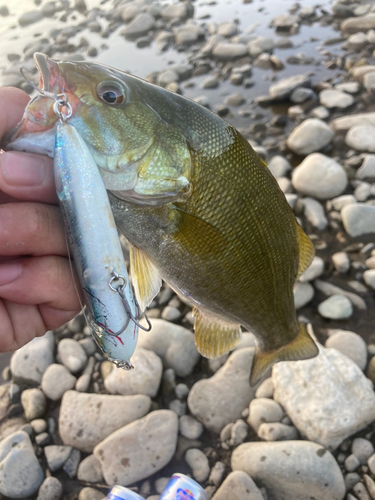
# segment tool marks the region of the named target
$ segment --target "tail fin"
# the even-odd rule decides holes
[[[307,359],[315,357],[319,352],[318,348],[314,341],[307,332],[305,328],[302,324],[299,324],[299,332],[295,339],[289,343],[277,349],[269,351],[263,351],[256,348],[254,355],[250,378],[250,385],[253,386],[258,382],[267,370],[277,362],[282,361],[287,361]]]

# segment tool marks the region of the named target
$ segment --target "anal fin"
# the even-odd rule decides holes
[[[317,345],[308,333],[303,325],[299,323],[299,332],[295,339],[287,344],[277,349],[269,351],[263,351],[257,348],[255,350],[251,371],[250,380],[250,385],[253,386],[257,384],[268,369],[277,362],[282,361],[292,361],[314,358],[319,352]]]
[[[129,245],[130,249],[130,266],[133,286],[138,304],[143,312],[160,290],[162,283],[160,276],[156,268],[144,253],[136,247]]]
[[[208,358],[215,358],[219,357],[233,349],[239,342],[241,338],[241,331],[240,326],[233,323],[226,322],[210,314],[194,308],[193,313],[195,317],[195,322],[194,326],[195,332],[195,343],[198,350],[202,355]]]

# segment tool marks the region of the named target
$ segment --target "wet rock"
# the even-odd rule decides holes
[[[291,102],[295,104],[300,104],[314,98],[315,94],[313,90],[308,88],[306,88],[300,87],[302,88],[298,88],[293,91],[290,97]]]
[[[301,155],[307,155],[319,151],[327,146],[331,141],[333,139],[334,133],[328,125],[324,122],[315,118],[311,118],[306,120],[300,125],[295,128],[287,140],[288,147],[294,152]]]
[[[90,455],[84,459],[79,465],[77,473],[77,479],[84,482],[93,483],[101,483],[103,480],[101,465],[98,459],[94,455]]]
[[[119,483],[125,486],[148,477],[163,468],[171,459],[176,449],[178,429],[178,419],[176,414],[169,410],[161,410],[152,412],[144,418],[133,422],[123,427],[110,435],[94,448],[94,454],[101,463],[104,478],[109,485]]]
[[[295,75],[281,80],[275,84],[271,85],[269,91],[270,97],[274,100],[287,100],[294,90],[300,87],[311,87],[311,82],[310,78],[306,75]]]
[[[228,500],[229,498],[232,500],[264,500],[263,495],[249,475],[241,471],[234,471],[229,474],[221,486],[217,491],[212,498],[212,500]]]
[[[68,459],[72,452],[72,446],[51,445],[45,447],[44,450],[45,456],[48,464],[48,468],[53,472],[63,467],[63,466]]]
[[[366,179],[374,179],[375,177],[375,155],[366,155],[364,158],[363,163],[356,173],[356,178],[363,180]]]
[[[221,42],[214,46],[212,53],[214,57],[221,61],[231,61],[234,59],[247,55],[247,48],[245,44],[239,43],[233,43]]]
[[[230,106],[238,107],[239,106],[245,102],[245,100],[242,94],[240,93],[234,93],[225,98],[225,103]]]
[[[79,342],[75,341],[77,340],[67,338],[60,341],[58,345],[58,354],[63,365],[72,373],[76,373],[82,370],[85,366],[87,362],[87,355],[84,349]]]
[[[319,202],[312,198],[306,197],[303,201],[304,210],[304,214],[308,221],[315,227],[321,231],[325,230],[328,224],[327,218],[326,218],[323,206]]]
[[[351,237],[355,237],[367,234],[375,233],[375,206],[365,205],[367,204],[358,203],[345,206],[341,211],[341,215],[345,230]]]
[[[295,31],[298,27],[298,17],[294,15],[280,15],[273,19],[271,24],[275,27],[276,31],[285,32],[291,32]]]
[[[147,35],[153,28],[155,24],[155,18],[151,14],[147,13],[141,13],[134,18],[122,32],[126,36],[124,37],[134,38]]]
[[[163,361],[164,368],[173,368],[178,376],[185,377],[191,374],[200,356],[196,348],[194,341],[194,337],[191,331],[185,328],[165,321],[160,319],[153,319],[151,332],[140,331],[138,345],[140,347],[154,351]]]
[[[370,113],[362,113],[346,116],[340,117],[333,120],[331,125],[332,125],[333,130],[339,131],[343,131],[348,130],[353,127],[361,125],[375,125],[375,113],[368,112]],[[375,70],[375,65],[372,69]]]
[[[86,394],[73,391],[69,391],[64,394],[61,404],[59,420],[59,433],[64,444],[73,446],[84,452],[91,453],[94,447],[109,435],[118,429],[143,416],[149,411],[151,403],[150,397],[144,395],[124,396],[117,396],[101,394]]]
[[[201,82],[200,87],[203,89],[213,89],[218,87],[219,86],[219,82],[216,76],[210,76]]]
[[[345,138],[345,141],[347,145],[357,151],[364,151],[368,152],[373,153],[375,152],[375,145],[372,139],[375,133],[375,126],[369,125],[358,125],[350,128]]]
[[[247,47],[249,54],[250,55],[255,58],[265,52],[271,52],[275,46],[275,42],[272,38],[268,38],[258,37],[248,43]]]
[[[365,33],[360,32],[355,34],[354,34],[349,37],[345,45],[349,50],[359,51],[363,49],[367,44],[367,40],[366,35]]]
[[[269,54],[265,53],[263,53],[256,58],[253,64],[254,64],[254,67],[256,67],[267,70],[272,68],[272,64],[271,59]]]
[[[329,337],[324,345],[328,348],[332,348],[336,349],[351,359],[363,370],[366,368],[367,360],[367,348],[366,344],[362,338],[357,334],[353,332],[344,330],[339,330]]]
[[[211,378],[199,381],[195,383],[190,392],[188,398],[188,405],[191,412],[198,420],[202,422],[207,429],[219,433],[226,424],[236,421],[240,417],[242,412],[254,397],[256,388],[249,387],[250,368],[252,363],[254,348],[245,348],[234,352],[228,359],[223,367],[218,370]]]
[[[365,282],[371,289],[375,290],[375,269],[372,269],[368,270],[363,273],[363,277]]]
[[[39,489],[37,500],[60,500],[62,496],[63,491],[63,487],[61,483],[57,478],[50,476],[45,479]]]
[[[226,42],[224,37],[217,34],[215,34],[210,36],[205,45],[201,48],[200,53],[203,56],[210,56],[215,46],[222,42],[224,42],[228,45],[232,45],[231,44]],[[244,44],[243,44],[245,48],[246,51],[246,48]]]
[[[237,34],[238,30],[238,28],[236,24],[232,22],[226,22],[220,24],[217,29],[217,34],[222,36],[225,37],[229,37],[229,38]]]
[[[349,271],[350,267],[350,260],[346,252],[338,252],[332,255],[332,261],[336,271],[340,273],[345,273]]]
[[[299,278],[299,281],[303,283],[312,281],[321,276],[324,270],[324,261],[321,257],[315,256],[312,261],[310,265],[303,273]]]
[[[6,497],[15,498],[26,498],[36,493],[44,478],[44,473],[35,455],[33,447],[28,434],[22,431],[18,431],[3,439],[0,444],[0,493]]]
[[[375,29],[375,14],[372,13],[365,16],[355,17],[350,18],[345,20],[341,25],[341,29],[347,33],[351,33],[366,32],[371,29]]]
[[[210,468],[208,459],[204,453],[201,450],[194,448],[187,450],[185,457],[186,462],[189,466],[192,472],[193,476],[195,480],[201,483],[205,481],[208,477],[210,472]]]
[[[366,73],[363,78],[363,82],[364,86],[367,90],[374,91],[375,89],[375,71],[371,71],[373,72]]]
[[[50,400],[56,401],[60,399],[66,391],[72,389],[75,385],[77,379],[71,374],[65,366],[58,364],[51,364],[47,369],[44,374],[42,379],[41,386],[43,391]]]
[[[163,365],[161,359],[152,351],[141,348],[137,348],[132,358],[132,362],[136,368],[135,370],[127,371],[120,368],[114,368],[104,381],[104,385],[107,391],[112,394],[128,395],[145,394],[151,397],[155,397],[158,391],[161,380],[163,369]]]
[[[284,416],[284,412],[280,405],[275,401],[271,399],[263,398],[256,398],[252,400],[249,406],[249,413],[248,422],[251,426],[257,433],[259,426],[263,423],[267,422],[271,423],[276,422],[280,422]]]
[[[42,11],[37,10],[34,10],[26,12],[19,17],[18,22],[19,23],[21,27],[25,27],[35,23],[43,19],[43,15]]]
[[[309,283],[296,282],[293,289],[294,295],[294,299],[295,307],[297,310],[303,307],[309,303],[313,298],[315,294],[313,286]]]
[[[329,199],[337,196],[345,191],[348,181],[346,173],[339,163],[331,158],[319,153],[313,153],[305,158],[305,160],[293,171],[292,178],[292,182],[295,189],[301,193],[322,200]]]
[[[162,18],[167,20],[178,19],[183,19],[187,17],[188,16],[188,12],[186,4],[179,2],[181,3],[166,6],[161,12],[161,14]]]
[[[179,422],[180,426],[180,434],[188,439],[199,439],[204,430],[202,423],[197,420],[193,417],[189,415],[182,415]]]
[[[328,89],[322,91],[319,96],[320,103],[324,106],[329,109],[334,108],[345,109],[351,106],[354,102],[354,97],[339,90],[334,90]]]
[[[32,420],[43,416],[45,412],[46,408],[46,399],[42,391],[38,389],[27,389],[22,392],[21,398],[21,402],[25,415],[28,420]]]
[[[53,353],[54,347],[54,338],[52,332],[47,332],[44,336],[35,338],[23,347],[17,350],[12,356],[10,364],[13,380],[16,383],[21,384],[36,385],[40,384],[43,374],[49,365],[53,363],[54,359]]]
[[[199,26],[192,24],[188,24],[174,29],[173,31],[175,39],[177,45],[190,45],[196,43],[199,39],[204,38],[204,34],[203,30]]]
[[[365,302],[360,296],[356,294],[351,292],[347,292],[347,291],[337,286],[325,281],[317,279],[314,283],[315,288],[316,288],[327,296],[331,296],[337,294],[348,297],[354,306],[355,305],[358,309],[365,311],[368,309]]]
[[[137,15],[141,13],[141,6],[136,4],[135,2],[127,5],[122,9],[121,10],[121,17],[124,22],[127,23],[134,19]]]
[[[350,359],[334,349],[321,348],[320,355],[310,360],[277,363],[273,368],[274,397],[283,407],[294,424],[303,436],[332,450],[336,449],[345,439],[368,425],[375,417],[375,395],[361,369]],[[356,410],[361,407],[361,411]]]
[[[349,94],[356,94],[360,91],[361,87],[361,85],[357,82],[344,82],[339,84],[335,85],[335,89],[338,90],[345,92]]]
[[[353,307],[351,302],[346,296],[337,294],[333,295],[324,301],[319,304],[318,309],[319,313],[324,317],[330,319],[335,319],[337,320],[349,318],[353,313]]]
[[[169,83],[179,82],[180,78],[176,71],[170,69],[162,72],[158,75],[156,83],[162,87],[166,87]]]
[[[343,500],[345,493],[345,483],[339,467],[331,453],[318,444],[306,441],[286,441],[282,442],[255,442],[242,444],[234,450],[231,461],[232,469],[244,471],[261,484],[265,486],[270,498],[281,500],[306,500],[306,490],[309,496],[321,500]]]

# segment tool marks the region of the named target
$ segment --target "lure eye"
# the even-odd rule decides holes
[[[97,91],[98,97],[106,103],[111,105],[120,104],[125,101],[125,94],[123,89],[119,85],[112,83],[106,83],[99,86]]]

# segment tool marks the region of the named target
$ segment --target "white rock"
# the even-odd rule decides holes
[[[314,98],[315,94],[315,92],[311,89],[301,87],[294,90],[290,97],[291,102],[295,104],[300,104]],[[319,115],[315,117],[319,118]],[[328,113],[329,116],[329,114],[326,109],[327,114]]]
[[[367,90],[374,91],[375,89],[375,71],[371,71],[371,72],[366,73],[363,78],[363,82],[364,86]]]
[[[151,14],[147,13],[141,13],[134,18],[126,27],[123,31],[123,34],[131,38],[140,36],[147,35],[150,30],[154,27],[155,23],[155,19]]]
[[[205,481],[208,477],[210,472],[210,468],[208,459],[204,453],[201,450],[194,448],[187,450],[185,457],[186,462],[189,466],[192,472],[194,479],[200,483]]]
[[[337,211],[339,211],[345,206],[351,204],[356,204],[357,202],[356,198],[352,195],[343,195],[338,197],[331,200],[332,208]]]
[[[185,4],[183,3],[176,3],[178,4],[170,5],[166,5],[164,8],[161,13],[162,18],[168,20],[177,19],[175,18],[183,19],[187,17],[187,8]]]
[[[263,495],[249,475],[241,471],[235,471],[230,473],[212,498],[212,500],[264,500]]]
[[[320,231],[324,231],[327,227],[328,223],[324,210],[323,206],[316,200],[307,196],[303,201],[304,209],[304,214],[309,222]]]
[[[178,419],[176,414],[169,410],[160,410],[152,412],[144,418],[135,421],[114,432],[94,448],[94,454],[101,463],[103,475],[107,484],[119,484],[127,486],[148,477],[162,469],[171,459],[176,449],[178,429]]]
[[[269,423],[280,422],[284,416],[284,412],[280,405],[275,401],[271,399],[265,398],[256,398],[249,404],[249,413],[248,422],[251,426],[257,433],[259,426],[263,423],[267,422]]]
[[[248,425],[241,419],[239,419],[232,425],[231,430],[231,437],[229,441],[230,446],[234,446],[233,447],[237,446],[243,442],[246,438],[248,434],[249,430]]]
[[[349,94],[356,94],[360,91],[361,87],[361,85],[357,82],[345,82],[335,85],[335,89],[345,92]]]
[[[357,151],[364,151],[368,152],[373,153],[375,152],[375,144],[372,139],[375,133],[375,126],[371,125],[357,125],[350,128],[345,138],[346,145]]]
[[[254,442],[242,444],[234,450],[231,460],[232,470],[243,470],[256,481],[264,486],[270,499],[285,500],[307,500],[307,498],[313,498],[321,500],[343,500],[345,493],[345,485],[343,477],[337,462],[329,451],[317,444],[306,441],[284,441],[282,442]]]
[[[198,439],[202,434],[204,430],[202,423],[197,420],[193,417],[189,415],[184,415],[180,417],[179,424],[180,434],[188,439]]]
[[[370,184],[366,182],[360,182],[362,183],[358,184],[354,191],[354,195],[358,202],[362,202],[367,200],[371,194],[371,184]]]
[[[76,373],[82,370],[85,366],[87,362],[87,355],[80,343],[73,339],[67,338],[61,340],[58,345],[58,354],[63,365],[65,365],[71,373]]]
[[[273,176],[276,178],[284,177],[291,169],[292,168],[289,161],[287,159],[280,155],[275,155],[277,156],[272,157],[270,161],[268,163],[268,167]]]
[[[208,480],[209,483],[212,484],[217,487],[221,484],[226,470],[226,466],[223,462],[217,461],[214,466],[211,470]]]
[[[130,395],[145,394],[151,397],[155,397],[158,392],[161,380],[163,369],[163,365],[161,359],[152,351],[138,347],[132,358],[132,363],[136,366],[134,370],[128,371],[115,367],[109,375],[104,379],[104,385],[107,391],[112,394]]]
[[[336,350],[321,348],[320,354],[313,359],[301,361],[277,363],[273,368],[272,376],[275,388],[274,397],[283,407],[301,434],[310,440],[321,444],[329,449],[334,450],[348,437],[365,427],[375,419],[375,395],[367,379],[357,364]]]
[[[59,500],[62,496],[63,491],[63,487],[61,483],[57,478],[50,476],[45,479],[39,489],[38,494],[37,500]]]
[[[368,113],[362,113],[340,117],[333,120],[331,125],[332,125],[333,130],[340,131],[345,131],[355,126],[364,125],[371,125],[375,126],[375,112]],[[371,67],[374,71],[375,67]]]
[[[191,374],[200,356],[195,346],[193,333],[189,330],[185,328],[165,321],[160,319],[152,319],[152,329],[150,332],[140,331],[139,335],[138,346],[155,352],[162,360],[165,368],[173,368],[178,376],[185,377]]]
[[[352,445],[352,452],[359,460],[360,464],[365,465],[370,458],[374,452],[374,447],[370,441],[366,439],[360,438],[354,438]]]
[[[339,90],[327,89],[322,91],[319,96],[320,103],[324,106],[329,109],[334,108],[345,109],[353,104],[354,100],[353,96]]]
[[[332,255],[332,261],[335,268],[339,273],[345,273],[349,271],[350,267],[350,259],[347,253],[345,252],[338,252]]]
[[[3,439],[0,444],[0,493],[6,497],[18,499],[26,498],[36,493],[44,478],[44,473],[35,455],[33,447],[29,437],[27,433],[23,431],[18,431]]]
[[[230,61],[236,58],[243,57],[247,54],[247,48],[245,44],[241,43],[235,43],[221,42],[214,46],[212,53],[216,58],[222,61]]]
[[[294,187],[299,193],[319,199],[324,200],[338,196],[345,191],[348,181],[346,173],[339,163],[331,158],[319,153],[315,153],[306,157],[304,161],[293,171],[292,178],[292,182]]]
[[[297,310],[303,307],[309,303],[313,299],[315,292],[313,286],[309,283],[304,283],[296,282],[293,289],[294,295],[294,299],[295,307]]]
[[[335,294],[319,304],[318,309],[319,313],[324,317],[330,319],[337,319],[337,320],[349,318],[353,313],[353,308],[352,303],[345,295]]]
[[[274,100],[286,100],[296,88],[303,87],[311,87],[311,82],[310,78],[306,75],[293,75],[293,76],[283,79],[276,83],[270,86],[269,91],[270,97]]]
[[[375,233],[375,206],[368,205],[360,203],[348,205],[343,208],[341,212],[342,219],[345,230],[351,237],[355,237],[371,233]]]
[[[100,461],[93,455],[90,455],[80,462],[77,473],[77,479],[80,481],[96,484],[103,482],[103,478]]]
[[[237,34],[238,30],[237,24],[236,24],[232,22],[224,22],[219,25],[217,29],[217,34],[226,37],[231,37]]]
[[[266,441],[275,441],[296,440],[298,437],[298,432],[296,428],[292,426],[277,422],[273,423],[263,423],[259,426],[257,434],[258,434],[258,437]]]
[[[54,401],[58,400],[62,397],[64,393],[74,387],[77,379],[71,374],[65,366],[58,364],[51,364],[47,369],[44,374],[42,379],[41,386],[43,391],[48,398]]]
[[[36,388],[34,389],[27,389],[22,392],[21,397],[21,403],[25,413],[26,418],[29,420],[33,420],[43,416],[46,410],[47,403],[45,396],[41,390]]]
[[[244,348],[232,353],[223,367],[218,370],[211,378],[200,380],[193,385],[188,397],[188,404],[190,411],[197,419],[203,423],[206,428],[217,433],[221,431],[226,424],[233,422],[240,418],[242,412],[254,397],[256,388],[250,387],[249,382],[250,370],[254,353],[254,348]]]
[[[271,38],[267,38],[259,37],[249,42],[247,46],[249,54],[253,57],[257,57],[263,53],[272,51],[275,45],[275,41]]]
[[[321,120],[314,118],[309,118],[295,128],[287,140],[288,147],[294,152],[301,155],[308,155],[311,153],[316,152],[321,150],[329,144],[333,138],[334,133],[328,125]]]
[[[370,14],[357,17],[350,17],[344,21],[341,25],[341,29],[349,33],[366,32],[371,29],[375,29],[375,14]]]
[[[328,348],[332,348],[336,349],[351,359],[363,370],[366,368],[367,362],[367,346],[364,340],[357,334],[353,332],[344,330],[339,330],[329,337],[324,345]]]
[[[324,270],[324,261],[321,257],[315,256],[309,267],[307,268],[299,278],[299,280],[303,283],[312,281],[321,276]]]
[[[364,272],[363,275],[364,280],[367,285],[374,290],[375,290],[375,269],[371,269]]]
[[[255,394],[256,399],[257,398],[272,398],[273,396],[273,390],[274,392],[272,377],[268,377],[270,378],[265,379],[259,386]]]
[[[151,401],[149,397],[144,395],[124,396],[79,393],[74,391],[69,391],[64,394],[61,404],[59,420],[59,433],[64,444],[73,446],[78,449],[87,453],[91,453],[94,447],[109,435],[118,429],[143,416],[148,413],[151,405]]]
[[[54,359],[53,350],[54,352],[54,337],[52,332],[47,332],[44,336],[35,338],[23,347],[17,350],[13,355],[10,362],[10,366],[14,383],[20,384],[27,384],[36,385],[40,384],[43,374],[49,365],[53,363]]]
[[[359,169],[357,170],[356,175],[357,178],[362,180],[364,179],[375,178],[375,155],[366,155],[364,159],[363,163]]]

